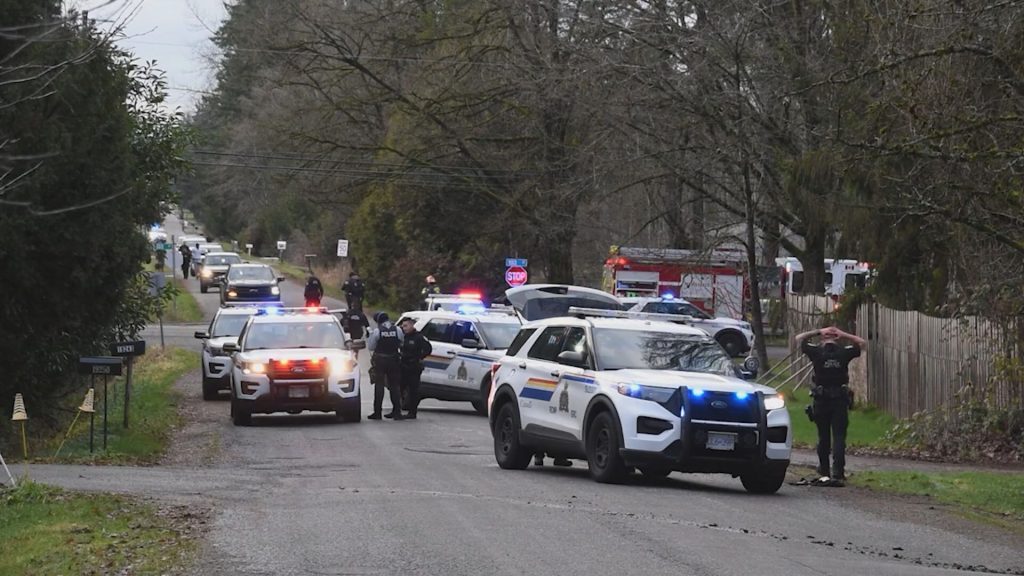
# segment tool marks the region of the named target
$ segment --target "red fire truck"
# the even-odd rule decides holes
[[[741,319],[746,311],[745,301],[749,298],[749,287],[746,275],[746,255],[744,251],[722,249],[710,251],[621,247],[613,246],[604,267],[603,289],[617,296],[652,296],[657,297],[669,295],[687,300],[713,316]],[[784,280],[781,267],[769,267],[759,270],[762,297],[781,298]]]

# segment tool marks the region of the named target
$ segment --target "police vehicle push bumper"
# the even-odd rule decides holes
[[[347,360],[331,362],[326,359],[307,359],[271,358],[265,361],[252,361],[242,362],[241,370],[236,375],[237,380],[233,393],[233,410],[240,410],[247,414],[281,412],[298,413],[304,410],[358,415],[360,408],[359,377],[355,363]]]
[[[655,402],[641,397],[649,392],[641,385],[624,386],[620,392],[625,398],[618,399],[620,414],[627,411],[632,417],[620,417],[623,439],[619,453],[627,466],[663,468],[682,472],[748,474],[771,468],[785,469],[789,465],[791,438],[789,418],[780,398],[759,392],[706,391],[702,389],[681,387]]]

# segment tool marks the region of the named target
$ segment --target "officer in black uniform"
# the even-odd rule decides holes
[[[421,297],[423,300],[424,310],[429,310],[429,303],[428,298],[433,295],[436,295],[441,293],[440,287],[437,285],[436,280],[433,275],[428,275],[425,279],[426,284],[421,290]]]
[[[410,318],[405,318],[400,321],[400,326],[404,335],[401,351],[401,371],[403,402],[407,412],[406,418],[416,419],[418,406],[420,400],[419,393],[420,380],[423,369],[423,360],[432,353],[432,347],[429,341],[421,333],[416,330],[414,320]]]
[[[342,317],[343,326],[353,342],[361,341],[370,325],[368,320],[362,310],[358,309],[351,309],[345,311]],[[361,342],[352,348],[358,358],[359,351],[365,344]]]
[[[342,290],[345,294],[348,309],[362,309],[362,303],[365,293],[365,284],[357,272],[353,271],[349,273],[349,278],[342,286]]]
[[[402,344],[402,334],[398,327],[390,321],[387,314],[383,312],[377,312],[373,317],[378,326],[369,337],[368,347],[372,351],[371,362],[371,370],[375,372],[374,385],[374,411],[367,419],[376,420],[381,420],[385,386],[389,391],[393,411],[383,417],[402,420],[400,392],[401,380],[400,352]]]
[[[867,341],[833,327],[823,329],[806,332],[796,336],[796,341],[801,344],[801,350],[813,364],[812,417],[817,427],[818,435],[817,451],[819,459],[818,473],[820,477],[814,483],[818,485],[845,486],[845,446],[852,396],[849,389],[849,362],[859,356]],[[812,336],[821,336],[820,344],[814,344],[809,341]],[[830,451],[834,454],[831,476],[829,466]],[[842,346],[839,342],[840,338],[849,340],[853,344]]]

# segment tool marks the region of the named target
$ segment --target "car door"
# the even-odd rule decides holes
[[[584,360],[579,363],[558,360],[559,368],[555,422],[558,429],[572,436],[578,440],[582,440],[582,420],[590,397],[594,390],[594,378],[586,374],[592,365],[592,358],[586,330],[582,327],[569,327],[566,332],[561,352],[571,351],[580,353]]]
[[[443,318],[431,318],[419,330],[430,341],[432,348],[432,353],[424,359],[424,369],[420,381],[440,386],[448,386],[448,369],[454,358],[455,352],[450,342],[450,335],[453,329],[453,321]]]
[[[565,337],[566,330],[565,326],[549,326],[542,331],[529,350],[525,362],[518,364],[524,371],[526,379],[519,393],[522,423],[524,430],[529,426],[541,429],[533,431],[543,434],[558,436],[562,428],[558,424],[558,397],[556,393],[559,383],[562,368],[557,362],[557,356],[561,352]]]
[[[490,370],[490,361],[476,354],[476,349],[468,348],[462,345],[463,340],[470,339],[480,342],[481,338],[473,322],[469,320],[455,320],[452,325],[450,348],[455,353],[447,370],[448,384],[453,387],[469,391],[479,391],[483,373]]]

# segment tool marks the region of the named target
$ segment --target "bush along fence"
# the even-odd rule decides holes
[[[1001,410],[1024,410],[1024,370],[1018,322],[997,323],[977,317],[935,318],[918,312],[893,310],[872,302],[863,302],[856,311],[854,331],[870,343],[861,359],[851,364],[851,385],[860,398],[899,418],[907,418],[919,412],[931,412],[965,402],[969,398]],[[837,315],[834,301],[823,296],[794,296],[787,300],[787,326],[791,351],[795,348],[794,335],[832,323]]]

